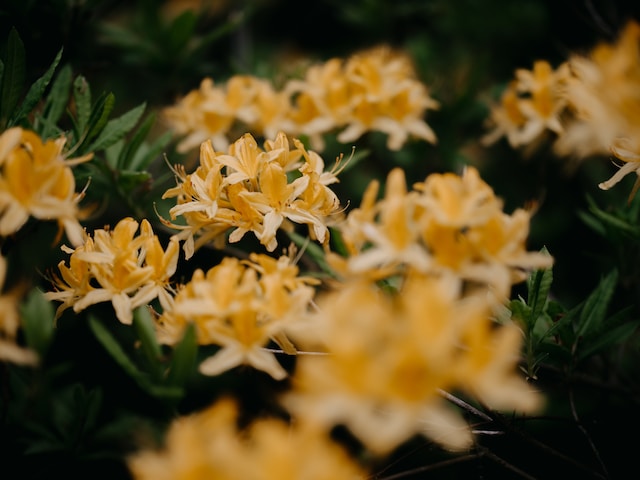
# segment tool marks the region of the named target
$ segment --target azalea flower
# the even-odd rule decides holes
[[[158,298],[163,308],[170,308],[173,289],[169,282],[176,268],[179,251],[178,239],[171,240],[165,251],[161,246],[149,222],[145,219],[140,223],[132,218],[128,217],[119,221],[113,229],[107,228],[94,230],[92,237],[88,236],[84,244],[74,249],[63,246],[63,252],[70,254],[68,267],[63,259],[58,265],[60,275],[52,274],[52,282],[55,290],[45,293],[47,299],[62,302],[56,313],[56,319],[68,308],[72,308],[76,313],[84,310],[94,304],[111,301],[118,320],[125,324],[132,324],[134,310]],[[140,235],[136,234],[140,226]]]
[[[537,139],[546,131],[550,131],[560,136],[564,131],[561,119],[567,108],[567,100],[564,94],[566,85],[570,74],[568,64],[564,63],[554,70],[546,60],[539,60],[534,63],[532,70],[520,69],[515,70],[516,79],[510,82],[507,88],[503,92],[499,104],[493,107],[487,123],[492,126],[492,130],[481,139],[485,145],[490,145],[505,136],[512,147],[532,144]]]
[[[309,229],[311,237],[324,244],[328,242],[329,233],[328,226],[332,216],[339,213],[340,207],[337,197],[327,185],[337,182],[338,162],[334,170],[323,172],[324,163],[317,153],[306,150],[301,142],[294,138],[292,147],[284,133],[280,132],[274,140],[265,141],[265,149],[260,148],[252,134],[245,134],[230,146],[228,153],[216,152],[210,142],[204,142],[201,146],[200,164],[192,174],[186,174],[183,169],[176,167],[177,186],[166,191],[162,198],[177,198],[177,203],[169,212],[173,221],[181,215],[186,222],[186,226],[163,220],[166,225],[181,231],[175,237],[185,241],[184,248],[187,259],[191,257],[196,249],[208,242],[219,248],[227,242],[234,243],[240,241],[246,233],[252,232],[268,251],[273,252],[278,244],[276,235],[279,230],[291,230],[294,224],[306,225]]]
[[[130,472],[135,480],[188,480],[196,478],[207,478],[223,480],[355,480],[368,478],[363,468],[350,458],[346,450],[323,432],[307,424],[288,424],[281,420],[273,418],[256,419],[243,429],[238,428],[238,410],[235,400],[225,397],[203,410],[174,420],[169,427],[162,447],[147,446],[130,456],[127,461]]]
[[[572,74],[567,81],[566,97],[573,114],[563,133],[553,145],[557,154],[584,158],[590,155],[607,154],[612,146],[621,138],[638,139],[640,128],[640,98],[638,91],[640,84],[640,24],[635,21],[629,21],[620,33],[616,41],[612,43],[603,42],[597,45],[586,55],[575,54],[570,57],[569,64]]]
[[[60,228],[60,232],[64,231],[72,244],[77,246],[84,242],[83,230],[79,220],[85,213],[77,207],[84,194],[76,192],[75,181],[71,166],[91,159],[93,155],[89,154],[76,158],[68,158],[64,152],[66,137],[44,141],[34,132],[17,127],[13,127],[0,134],[0,235],[5,236],[12,235],[21,229],[30,217],[42,220],[56,220]]]
[[[439,391],[453,389],[470,393],[498,408],[533,411],[541,406],[540,397],[518,375],[517,364],[521,335],[514,325],[500,327],[491,320],[492,305],[486,294],[462,295],[462,282],[453,276],[439,277],[410,274],[396,292],[384,291],[369,281],[349,281],[317,298],[317,334],[326,356],[299,356],[293,378],[293,391],[284,395],[282,402],[295,417],[322,425],[329,431],[337,425],[344,425],[373,453],[384,456],[416,434],[422,434],[451,450],[463,450],[471,446],[472,438],[468,424],[439,396]]]
[[[618,183],[629,174],[635,172],[638,177],[633,185],[632,190],[628,198],[629,202],[631,201],[640,187],[640,154],[630,149],[637,144],[626,139],[621,139],[614,143],[611,149],[612,153],[619,159],[625,162],[611,178],[599,184],[599,188],[606,190],[611,188]]]
[[[180,341],[187,324],[193,323],[196,328],[198,342],[203,345],[217,345],[221,347],[213,356],[206,359],[200,364],[200,371],[207,375],[216,375],[240,365],[249,365],[270,375],[279,381],[288,375],[272,353],[264,348],[272,341],[279,345],[285,353],[295,354],[296,350],[287,337],[286,332],[290,325],[302,317],[311,304],[315,291],[311,286],[317,284],[317,280],[300,276],[290,256],[283,256],[276,260],[263,254],[252,254],[247,262],[231,257],[225,257],[222,262],[205,272],[200,269],[195,271],[190,281],[179,289],[171,305],[158,319],[158,338],[161,343],[172,345]]]
[[[38,355],[33,351],[19,344],[18,339],[18,333],[21,325],[19,309],[19,303],[22,292],[22,287],[17,287],[4,291],[7,269],[7,261],[5,257],[0,256],[0,293],[0,326],[0,360],[7,361],[17,364],[26,365],[35,365],[39,360]]]

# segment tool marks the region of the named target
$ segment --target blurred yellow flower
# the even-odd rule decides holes
[[[238,428],[238,409],[235,401],[224,397],[202,411],[178,418],[169,426],[163,446],[159,448],[149,447],[132,454],[126,461],[134,480],[190,480],[197,479],[236,480],[364,480],[367,476],[365,471],[350,457],[345,449],[322,432],[309,425],[289,425],[282,420],[271,418],[254,419],[245,429]]]
[[[472,394],[493,408],[532,411],[540,407],[541,399],[518,375],[517,364],[520,350],[521,334],[515,325],[498,326],[491,318],[492,304],[486,295],[462,296],[462,282],[453,276],[428,276],[413,274],[406,277],[396,293],[386,293],[368,281],[349,281],[318,297],[316,340],[327,354],[323,356],[299,356],[293,379],[293,391],[283,396],[283,403],[296,418],[317,423],[330,430],[337,425],[345,425],[372,452],[384,456],[416,434],[422,434],[449,449],[460,450],[471,446],[472,438],[468,424],[439,396],[439,391],[452,389]]]
[[[0,136],[0,235],[5,236],[12,235],[22,228],[30,216],[42,220],[55,220],[72,244],[76,246],[82,244],[84,240],[82,227],[78,220],[84,213],[77,207],[84,194],[75,191],[75,181],[71,166],[92,159],[92,154],[72,159],[67,158],[64,152],[65,137],[44,141],[34,132],[17,127],[6,130]]]
[[[32,365],[37,363],[39,359],[35,352],[18,344],[18,333],[20,326],[20,315],[18,306],[22,291],[22,287],[15,287],[4,292],[7,269],[7,259],[0,255],[0,361],[7,361],[18,364],[27,365]],[[42,319],[43,322],[48,319]]]

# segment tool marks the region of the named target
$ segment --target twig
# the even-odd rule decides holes
[[[569,393],[569,400],[571,411],[577,427],[581,432],[584,436],[593,452],[596,459],[601,468],[605,478],[609,478],[609,474],[605,464],[599,452],[590,435],[580,420],[575,406],[574,395],[574,390],[570,388]]]
[[[379,480],[396,480],[408,477],[415,474],[427,472],[457,464],[480,458],[485,453],[482,452],[478,453],[474,453],[465,455],[431,464],[419,467],[378,479]]]

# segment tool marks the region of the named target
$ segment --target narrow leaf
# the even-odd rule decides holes
[[[115,104],[115,97],[113,93],[103,93],[95,103],[95,105],[92,109],[84,135],[83,140],[81,145],[84,146],[95,138],[105,127],[108,121],[108,118]],[[81,153],[90,152],[93,150],[84,148]]]
[[[20,309],[22,324],[26,342],[29,347],[38,353],[41,358],[46,354],[53,336],[55,314],[53,305],[44,296],[39,290],[35,289],[28,294]]]
[[[2,84],[0,90],[0,121],[3,125],[11,117],[22,93],[24,86],[26,67],[25,54],[24,45],[16,29],[12,28],[9,34],[7,42],[7,54],[2,77]]]
[[[162,356],[162,352],[157,340],[152,318],[147,308],[145,307],[139,307],[134,311],[133,322],[134,327],[141,344],[142,349],[146,357],[152,365],[159,365]]]
[[[149,146],[143,144],[138,150],[133,158],[129,160],[128,169],[135,171],[140,171],[148,168],[151,163],[161,155],[166,147],[170,142],[173,136],[172,132],[166,132],[166,133],[157,138],[153,144]]]
[[[80,137],[87,127],[91,112],[91,102],[92,102],[90,86],[84,76],[77,76],[74,82],[73,89],[73,93],[75,105],[75,124],[77,129],[76,134],[79,139]]]
[[[198,347],[195,328],[193,324],[188,324],[184,332],[183,337],[173,350],[172,360],[168,370],[167,381],[169,385],[178,386],[184,386],[195,370],[196,366]]]
[[[627,322],[615,328],[605,330],[605,331],[588,342],[582,342],[578,351],[578,361],[580,361],[591,356],[596,353],[603,351],[613,346],[621,343],[631,336],[638,328],[638,322]]]
[[[144,111],[146,104],[144,103],[115,119],[109,120],[101,131],[98,137],[88,150],[93,152],[105,149],[121,139],[132,130],[140,118]]]
[[[132,160],[135,156],[139,148],[143,143],[155,122],[155,114],[148,115],[132,136],[127,144],[123,149],[119,158],[117,166],[118,169],[126,169],[133,170],[130,165]]]
[[[613,270],[600,282],[598,286],[588,297],[581,312],[579,319],[579,324],[576,333],[578,338],[585,335],[593,329],[598,329],[605,317],[606,311],[617,284],[618,276],[617,270]]]
[[[22,103],[18,109],[10,118],[8,126],[18,125],[23,119],[29,115],[34,108],[41,100],[48,85],[53,77],[55,71],[62,57],[62,48],[58,53],[50,66],[43,76],[36,80],[29,89]]]
[[[58,73],[57,77],[52,84],[51,90],[47,97],[42,117],[44,124],[44,129],[40,132],[43,138],[50,138],[51,135],[55,134],[57,130],[56,126],[65,110],[69,102],[72,79],[72,71],[70,65],[65,65]]]

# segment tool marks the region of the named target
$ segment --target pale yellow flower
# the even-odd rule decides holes
[[[22,292],[22,287],[14,288],[4,291],[7,269],[7,259],[0,255],[0,361],[7,361],[18,364],[25,365],[35,365],[39,360],[38,355],[33,351],[23,346],[18,343],[18,332],[21,325],[19,309],[18,307]],[[41,319],[41,321],[47,321],[46,317]]]
[[[198,343],[205,345],[213,344],[221,347],[219,351],[201,363],[200,372],[209,375],[216,375],[240,365],[249,365],[270,375],[279,381],[288,375],[273,354],[265,349],[272,340],[287,353],[295,353],[295,349],[286,336],[286,329],[304,315],[311,304],[315,291],[311,286],[318,283],[315,279],[298,276],[298,269],[286,255],[275,260],[262,254],[253,254],[245,263],[229,256],[207,271],[196,270],[191,280],[178,291],[170,308],[164,311],[158,322],[158,337],[160,342],[173,345],[180,340],[187,324],[193,323],[196,328]]]
[[[640,152],[640,143],[636,142],[632,142],[627,139],[620,139],[612,145],[611,150],[615,157],[625,162],[614,175],[606,181],[600,183],[599,188],[606,190],[610,189],[628,175],[635,172],[637,177],[630,194],[628,198],[629,202],[631,201],[640,187]]]
[[[30,217],[42,220],[55,220],[73,245],[80,245],[84,240],[82,227],[78,221],[83,215],[78,205],[84,194],[76,192],[75,180],[70,166],[92,159],[92,154],[68,160],[64,152],[65,138],[43,141],[36,133],[17,127],[4,131],[0,136],[0,235],[7,236],[15,233],[22,228]]]
[[[169,427],[163,447],[140,450],[129,457],[127,463],[135,480],[184,480],[207,479],[230,480],[364,480],[367,476],[363,468],[350,458],[346,450],[328,437],[325,433],[305,424],[288,424],[281,420],[273,418],[260,418],[253,421],[244,429],[238,428],[238,413],[235,401],[224,398],[202,411],[176,419]]]
[[[317,153],[305,149],[302,143],[294,139],[292,148],[284,132],[280,132],[274,140],[265,141],[265,149],[260,148],[252,134],[245,134],[230,146],[228,153],[215,152],[210,142],[204,142],[201,146],[200,164],[194,173],[188,175],[180,167],[175,169],[178,185],[166,191],[162,198],[177,198],[177,204],[169,210],[173,221],[181,215],[186,222],[186,226],[165,221],[166,225],[181,231],[176,237],[185,241],[184,248],[187,259],[191,257],[196,249],[210,242],[216,247],[240,241],[246,233],[252,232],[268,251],[273,251],[278,245],[276,235],[279,230],[291,230],[294,224],[307,225],[312,238],[326,244],[329,234],[328,225],[332,216],[340,211],[338,199],[328,186],[337,181],[336,175],[339,171],[339,161],[333,171],[323,172],[324,163]]]
[[[572,119],[554,145],[555,150],[558,154],[584,158],[590,155],[600,155],[609,153],[610,149],[619,138],[639,139],[640,125],[640,61],[640,24],[631,20],[620,33],[618,39],[611,44],[603,42],[597,45],[586,55],[573,55],[568,59],[572,74],[567,84],[566,96],[573,113]]]
[[[520,68],[515,71],[516,79],[511,81],[502,94],[499,104],[493,105],[487,123],[492,129],[483,137],[482,142],[486,145],[490,145],[504,136],[512,147],[517,147],[531,144],[547,130],[559,136],[565,131],[561,119],[567,108],[567,100],[564,94],[567,82],[570,75],[568,63],[564,63],[554,70],[546,60],[539,60],[534,62],[532,70]]]
[[[108,228],[95,230],[92,237],[88,236],[85,244],[73,249],[63,246],[63,251],[70,254],[68,268],[63,260],[58,265],[60,276],[54,274],[52,282],[55,290],[44,294],[48,299],[62,302],[56,313],[56,319],[68,308],[72,307],[75,312],[79,312],[94,304],[105,302],[110,302],[113,306],[117,319],[124,324],[131,324],[134,310],[158,298],[163,308],[170,307],[173,289],[170,284],[170,278],[175,272],[179,251],[178,239],[172,239],[164,251],[146,219],[139,223],[129,216],[119,221],[113,229]],[[136,236],[139,226],[140,234]]]
[[[449,449],[459,450],[471,447],[472,439],[469,427],[463,419],[444,403],[439,394],[439,390],[465,391],[500,409],[530,411],[540,407],[540,397],[518,376],[517,363],[520,346],[519,330],[512,326],[499,327],[491,319],[492,304],[486,295],[462,296],[462,282],[453,276],[430,277],[414,274],[407,276],[395,294],[386,293],[367,281],[350,281],[317,298],[319,320],[316,331],[327,355],[321,356],[299,356],[293,379],[293,391],[283,396],[283,402],[297,418],[319,423],[329,430],[338,425],[344,425],[369,449],[377,454],[385,455],[416,434],[423,434]]]

